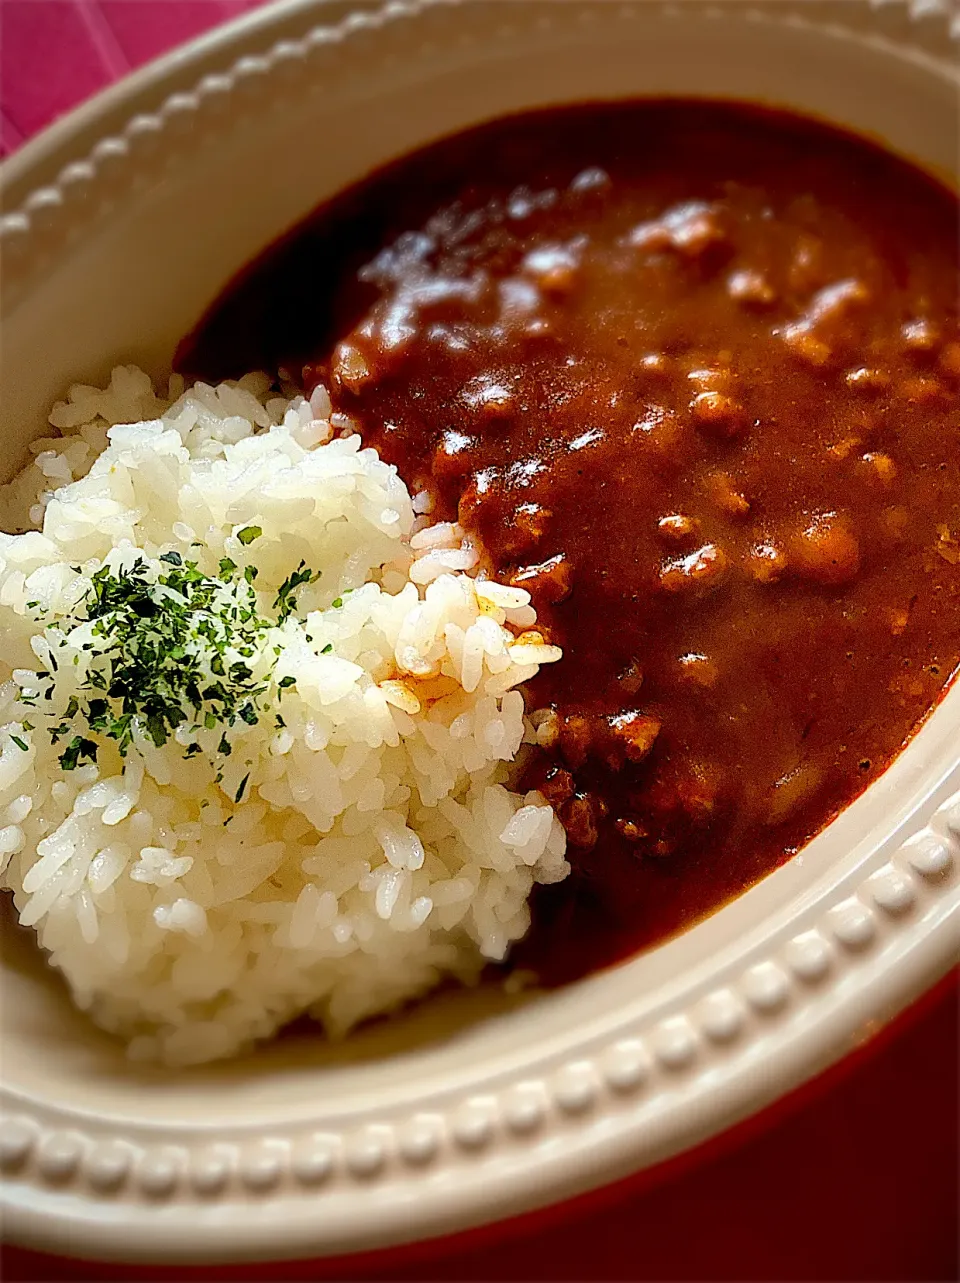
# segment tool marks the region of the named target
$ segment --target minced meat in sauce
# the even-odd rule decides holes
[[[938,699],[960,663],[960,348],[957,196],[889,153],[832,128],[762,108],[705,102],[655,101],[563,108],[494,123],[433,146],[382,171],[323,208],[233,285],[185,349],[180,366],[210,378],[281,366],[328,384],[341,427],[356,426],[414,488],[433,492],[435,517],[458,520],[477,542],[489,573],[530,590],[544,630],[565,654],[529,686],[541,746],[526,767],[528,785],[541,787],[567,827],[572,876],[536,894],[533,931],[516,956],[550,980],[566,979],[658,940],[716,907],[788,858],[881,773]]]

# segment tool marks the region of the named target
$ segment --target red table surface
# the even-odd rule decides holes
[[[697,1154],[658,1172],[542,1214],[451,1240],[363,1258],[238,1268],[165,1270],[73,1262],[6,1247],[1,1261],[4,1280],[234,1279],[479,1280],[955,1280],[960,1272],[958,1086],[960,1079],[960,988],[953,977],[859,1054],[776,1108]],[[58,116],[128,70],[256,4],[258,0],[0,0],[0,151],[9,152]]]

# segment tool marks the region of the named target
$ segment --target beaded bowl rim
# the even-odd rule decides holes
[[[413,1099],[388,1096],[348,1119],[303,1112],[268,1125],[178,1128],[112,1116],[0,1083],[0,1207],[9,1239],[91,1256],[164,1260],[222,1260],[358,1250],[459,1229],[544,1204],[655,1164],[756,1111],[839,1057],[938,978],[957,958],[960,905],[960,752],[955,751],[904,821],[838,870],[785,924],[726,959],[706,984],[682,985],[642,1020],[629,1016],[528,1050],[507,1068],[484,1066]],[[239,19],[128,78],[56,125],[4,163],[3,180],[12,199],[0,227],[13,292],[49,254],[61,252],[102,183],[138,170],[143,140],[171,133],[213,96],[228,97],[253,81],[261,85],[315,51],[403,29],[415,33],[442,9],[472,15],[485,7],[470,0],[347,3],[339,0],[288,0]],[[699,0],[598,5],[521,0],[510,6],[510,22],[564,23],[627,20],[632,9],[665,21],[714,19],[777,24],[880,45],[926,72],[960,81],[951,59],[960,31],[946,3],[864,0],[855,11],[841,0],[764,0],[732,6]],[[956,687],[905,754],[919,755],[933,726],[960,725],[960,689]]]

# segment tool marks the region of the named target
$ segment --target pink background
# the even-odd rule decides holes
[[[547,1214],[428,1247],[362,1259],[240,1269],[167,1271],[91,1266],[6,1248],[1,1264],[4,1279],[296,1279],[737,1280],[954,1280],[960,1270],[958,1247],[958,987],[954,977],[856,1057],[784,1104],[697,1155],[640,1182],[631,1182]],[[5,153],[108,83],[175,45],[255,6],[258,0],[0,0],[0,147]]]
[[[0,0],[0,109],[0,144],[7,152],[94,92],[154,57],[224,21],[257,6],[259,0]]]

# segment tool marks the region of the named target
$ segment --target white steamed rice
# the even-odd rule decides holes
[[[542,642],[526,592],[471,577],[477,558],[458,526],[427,523],[425,496],[412,499],[401,479],[355,436],[334,437],[322,388],[309,400],[272,396],[265,376],[188,389],[175,377],[164,399],[135,367],[120,367],[105,390],[75,385],[49,418],[65,435],[36,444],[34,461],[0,493],[0,528],[24,533],[0,534],[0,885],[11,888],[21,923],[33,928],[82,1009],[128,1041],[131,1056],[184,1064],[227,1056],[307,1011],[333,1035],[423,993],[448,974],[469,981],[527,931],[531,888],[566,876],[564,832],[541,795],[512,792],[508,765],[532,733],[517,686],[560,653]],[[273,700],[284,675],[295,679],[282,698],[283,727],[268,718],[233,728],[234,748],[217,783],[212,749],[185,761],[183,737],[157,747],[140,729],[125,759],[104,739],[95,762],[63,770],[42,706],[28,715],[23,702],[56,649],[50,708],[62,709],[81,686],[89,655],[69,625],[102,565],[122,574],[139,556],[155,578],[172,550],[215,577],[221,557],[258,568],[257,599],[265,615],[281,582],[303,561],[322,576],[300,592],[298,613],[272,632],[259,662]],[[263,532],[246,546],[236,534],[251,525]]]

